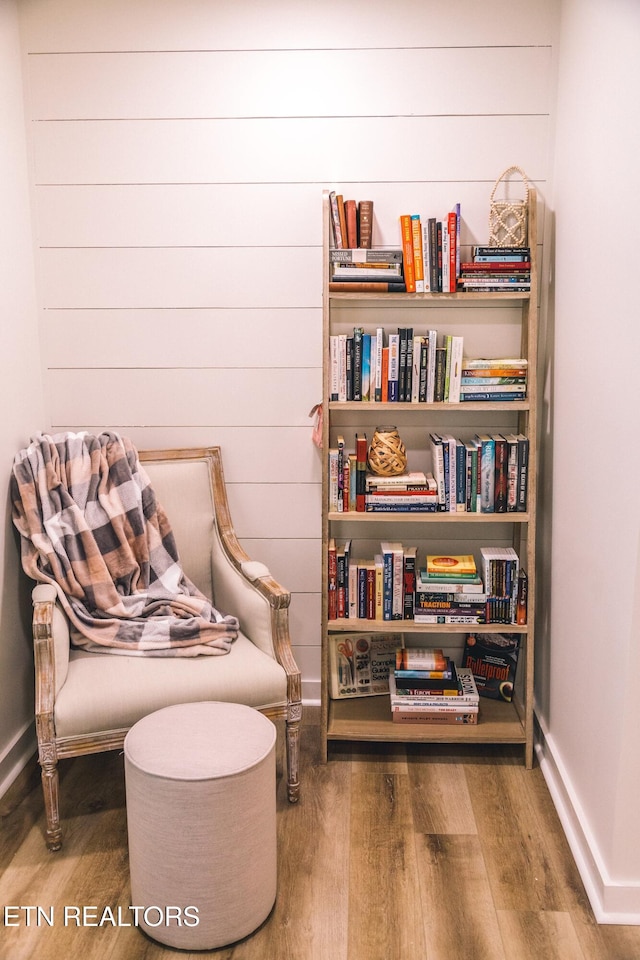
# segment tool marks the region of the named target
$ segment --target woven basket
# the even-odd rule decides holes
[[[406,450],[395,426],[377,427],[373,436],[368,453],[368,463],[372,472],[380,476],[395,476],[404,472],[407,462]]]
[[[490,199],[489,228],[489,245],[497,247],[516,246],[526,246],[528,241],[528,225],[527,221],[528,199],[530,186],[527,176],[521,168],[515,165],[506,169],[497,179],[492,191]],[[517,172],[522,178],[525,190],[525,199],[514,200],[507,198],[499,200],[495,200],[496,192],[501,182],[505,182],[505,195],[508,191],[508,182],[504,179],[513,172]]]

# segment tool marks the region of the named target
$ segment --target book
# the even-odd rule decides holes
[[[374,281],[367,281],[363,282],[357,281],[329,281],[329,292],[338,293],[404,293],[408,292],[405,282],[397,281],[382,282]]]
[[[403,559],[403,619],[411,621],[414,617],[414,607],[416,583],[416,568],[417,548],[413,546],[405,548]]]
[[[344,198],[342,194],[336,193],[336,199],[337,207],[341,238],[342,238],[342,247],[347,247],[348,243],[346,221],[344,202]]]
[[[342,227],[339,212],[337,194],[334,190],[329,193],[329,208],[335,248],[340,249],[346,247],[346,236],[343,236]]]
[[[356,201],[352,199],[344,201],[346,227],[347,243],[348,247],[353,248],[357,248],[359,244],[358,239],[357,208]]]
[[[391,703],[406,709],[414,707],[444,711],[471,710],[479,706],[479,694],[473,674],[470,668],[456,666],[455,670],[459,687],[459,692],[457,696],[452,696],[433,694],[425,694],[418,690],[415,694],[406,692],[404,688],[398,687],[393,670],[389,676],[389,691]]]
[[[436,577],[442,578],[467,579],[477,577],[477,569],[474,556],[470,554],[458,555],[427,555],[427,562],[426,566],[427,580]]]
[[[519,625],[527,625],[528,598],[528,576],[525,570],[520,569],[518,575],[516,593],[516,623]]]
[[[358,205],[358,236],[359,246],[364,249],[372,249],[374,203],[372,200],[361,200]]]
[[[407,647],[403,645],[396,651],[395,668],[407,670],[411,669],[416,670],[444,670],[447,666],[447,659],[444,654],[442,648],[415,646]]]
[[[415,280],[415,292],[420,293],[425,292],[424,275],[424,264],[422,242],[422,232],[420,215],[415,214],[411,216]]]
[[[500,434],[493,434],[495,462],[494,465],[494,512],[499,513],[503,513],[507,512],[507,442],[504,436]]]
[[[389,350],[388,357],[388,402],[399,402],[400,350],[400,339],[398,334],[390,334],[388,346]]]
[[[448,396],[448,402],[459,402],[461,397],[462,359],[463,361],[463,336],[451,336],[450,347],[450,366]]]
[[[327,549],[328,553],[328,574],[327,592],[328,600],[328,620],[335,620],[337,617],[337,551],[335,538],[331,537],[329,540]]]
[[[411,215],[400,215],[401,240],[403,255],[404,273],[406,289],[407,293],[416,293],[414,254],[413,243],[413,233],[411,221]]]
[[[402,265],[382,263],[334,263],[331,267],[330,281],[335,282],[403,282]]]
[[[399,247],[384,247],[386,248],[368,249],[357,248],[335,249],[329,250],[329,257],[330,263],[359,264],[369,265],[379,263],[398,266],[402,267],[402,249]]]
[[[495,446],[492,436],[486,434],[476,435],[475,439],[479,446],[479,488],[480,512],[493,513],[495,501]]]
[[[429,725],[449,724],[454,725],[460,725],[477,724],[478,720],[478,712],[467,710],[467,712],[456,711],[455,713],[436,713],[432,711],[412,710],[396,706],[392,706],[392,719],[395,723],[406,724],[419,723]]]
[[[522,369],[526,372],[528,365],[527,359],[523,358],[497,358],[493,359],[483,358],[468,358],[464,358],[463,369],[467,375],[466,371],[471,371],[493,369],[510,370],[514,368]]]
[[[367,453],[368,449],[366,433],[358,433],[355,440],[356,450],[356,482],[355,486],[356,494],[356,512],[365,512],[366,502]]]
[[[455,292],[457,288],[457,264],[459,264],[458,231],[458,218],[455,210],[450,212],[447,217],[448,244],[449,246],[449,279],[448,292]]]
[[[469,633],[466,637],[461,664],[472,672],[479,696],[511,702],[513,696],[520,642],[519,634],[496,633],[478,634]]]
[[[395,651],[402,641],[402,636],[397,634],[386,634],[347,633],[328,636],[329,655],[330,693],[332,699],[338,699],[389,694],[389,674],[393,671],[395,660]]]

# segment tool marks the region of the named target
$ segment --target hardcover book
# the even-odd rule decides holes
[[[518,634],[470,634],[466,637],[462,661],[463,666],[471,670],[480,696],[509,702],[512,701],[518,659],[520,638]]]
[[[394,670],[396,650],[402,643],[402,634],[354,634],[329,635],[330,696],[334,699],[338,699],[389,694],[389,674]]]

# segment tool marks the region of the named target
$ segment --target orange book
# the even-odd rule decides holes
[[[412,229],[414,263],[415,281],[415,286],[416,292],[424,292],[424,272],[423,249],[421,220],[419,215],[412,215],[411,219]]]
[[[382,353],[382,402],[388,402],[388,382],[389,350],[388,346],[383,348]]]
[[[413,241],[412,220],[410,215],[400,215],[401,237],[401,241],[403,253],[404,276],[407,293],[416,293],[416,284],[414,258]]]

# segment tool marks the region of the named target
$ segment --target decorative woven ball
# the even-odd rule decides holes
[[[368,450],[368,464],[372,472],[380,476],[395,476],[404,472],[407,462],[407,456],[405,446],[399,435],[396,427],[377,427]]]

